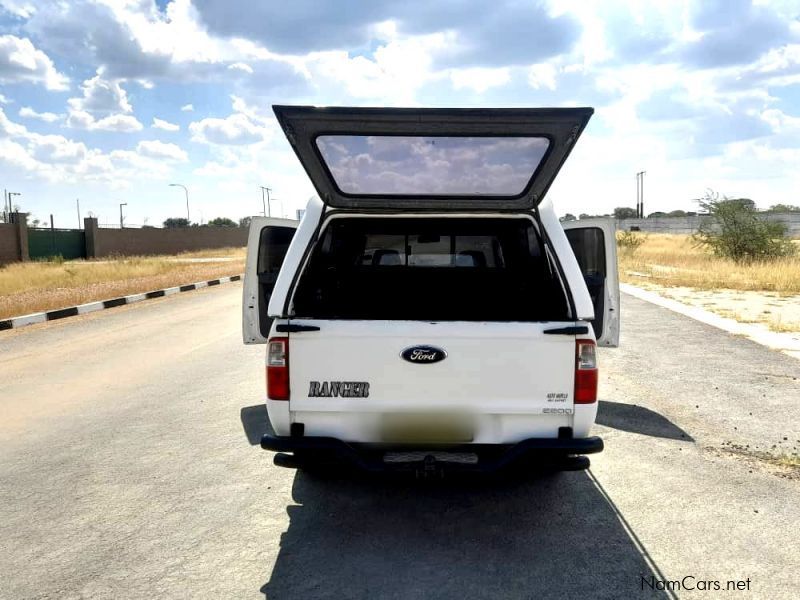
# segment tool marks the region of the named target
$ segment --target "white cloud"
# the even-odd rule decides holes
[[[68,103],[74,110],[87,112],[95,117],[120,113],[127,114],[133,111],[132,107],[127,98],[127,93],[121,86],[119,80],[105,80],[100,74],[95,77],[84,81],[81,87],[83,96],[79,98],[69,98]]]
[[[471,88],[477,92],[482,93],[491,88],[500,86],[508,83],[511,79],[509,68],[469,68],[465,69],[455,69],[451,71],[450,76],[452,82],[455,89]]]
[[[97,120],[90,114],[84,111],[71,110],[67,119],[67,126],[73,128],[94,131],[98,130],[125,133],[140,131],[143,129],[143,125],[133,116],[129,115],[115,114]]]
[[[270,136],[270,131],[265,118],[258,116],[255,110],[247,105],[240,97],[232,96],[234,113],[224,118],[207,118],[189,124],[189,130],[192,135],[191,139],[196,142],[223,145],[237,145],[252,144],[264,141]]]
[[[2,108],[0,108],[0,137],[19,137],[27,134],[27,129],[23,126],[9,120]]]
[[[237,62],[229,65],[228,68],[230,70],[238,70],[252,75],[254,71],[252,67],[246,63],[241,62]]]
[[[152,127],[158,129],[171,132],[175,132],[180,130],[180,126],[164,120],[154,117],[153,120]]]
[[[142,141],[137,144],[137,151],[141,155],[149,158],[169,160],[179,162],[188,162],[188,157],[187,153],[175,144],[162,142],[157,140]]]
[[[70,108],[66,126],[78,129],[108,131],[126,133],[139,131],[143,129],[143,125],[132,114],[133,108],[128,100],[126,91],[122,88],[120,80],[107,80],[99,74],[94,77],[84,81],[81,87],[82,96],[70,98],[68,102]]]
[[[553,64],[547,63],[540,63],[530,67],[528,71],[528,84],[535,89],[545,88],[551,90],[556,90],[556,68]]]
[[[0,95],[0,104],[7,104],[11,102],[5,95],[1,94]]]
[[[44,163],[68,163],[75,164],[79,163],[89,154],[87,148],[83,143],[73,141],[59,135],[45,135],[31,134],[29,138],[29,148],[33,157],[37,160]]]
[[[40,120],[50,124],[63,118],[63,115],[56,114],[51,112],[38,112],[31,108],[26,106],[21,108],[18,113],[20,117]]]
[[[0,83],[8,84],[12,83],[29,82],[43,84],[46,89],[56,91],[68,89],[68,78],[57,71],[51,59],[43,52],[35,47],[29,39],[17,37],[13,35],[2,35],[0,39]]]
[[[0,0],[0,6],[8,12],[16,17],[24,19],[28,19],[34,14],[35,10],[33,3],[22,0]]]
[[[186,104],[181,107],[180,110],[184,112],[189,112],[194,111],[194,105],[190,103],[191,104]]]

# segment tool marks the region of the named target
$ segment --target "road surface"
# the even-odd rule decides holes
[[[0,598],[423,598],[670,597],[674,592],[653,590],[664,579],[696,587],[701,580],[740,581],[750,589],[730,594],[737,597],[800,598],[800,479],[764,458],[800,447],[800,362],[630,297],[624,297],[622,348],[601,351],[602,382],[599,432],[606,440],[606,452],[592,458],[592,471],[503,481],[457,480],[435,483],[362,478],[322,479],[273,466],[269,454],[250,444],[258,435],[263,389],[263,347],[244,347],[240,339],[240,284],[233,284],[0,334]],[[703,597],[703,592],[683,590],[678,597]]]

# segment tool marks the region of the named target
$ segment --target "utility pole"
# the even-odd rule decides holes
[[[262,193],[262,204],[264,209],[263,213],[265,217],[271,216],[271,211],[269,193],[272,189],[264,186],[260,186]],[[266,202],[264,199],[264,193],[266,190]]]
[[[80,199],[76,198],[77,213],[78,219],[78,229],[82,229],[81,216],[79,200]]]
[[[127,205],[127,203],[121,203],[119,204],[120,212],[120,229],[124,229],[124,224],[122,207]]]
[[[646,172],[644,170],[636,173],[637,191],[637,205],[636,209],[638,218],[644,218],[644,176]]]

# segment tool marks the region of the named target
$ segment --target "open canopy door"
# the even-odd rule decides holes
[[[619,346],[620,320],[620,298],[615,234],[616,230],[614,220],[598,218],[562,222],[563,228],[582,272],[594,306],[595,317],[592,323],[598,345],[615,347]]]
[[[482,109],[331,108],[274,106],[274,111],[283,130],[324,203],[335,208],[435,209],[487,210],[532,209],[541,201],[593,113],[590,108]]]

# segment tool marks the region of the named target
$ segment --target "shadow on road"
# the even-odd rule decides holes
[[[620,430],[650,436],[692,442],[695,441],[688,433],[660,414],[641,406],[600,400],[596,422],[601,425]]]
[[[503,481],[449,480],[434,483],[360,477],[325,479],[298,472],[293,485],[293,500],[298,504],[287,508],[291,523],[281,538],[280,551],[268,581],[261,589],[267,599],[310,598],[614,598],[641,595],[641,576],[662,578],[601,488],[588,472],[566,473],[529,480],[507,479]],[[647,597],[668,597],[647,587]]]
[[[261,404],[242,408],[240,412],[240,416],[243,428],[248,441],[252,445],[260,445],[262,436],[270,430],[269,418],[265,404]]]

